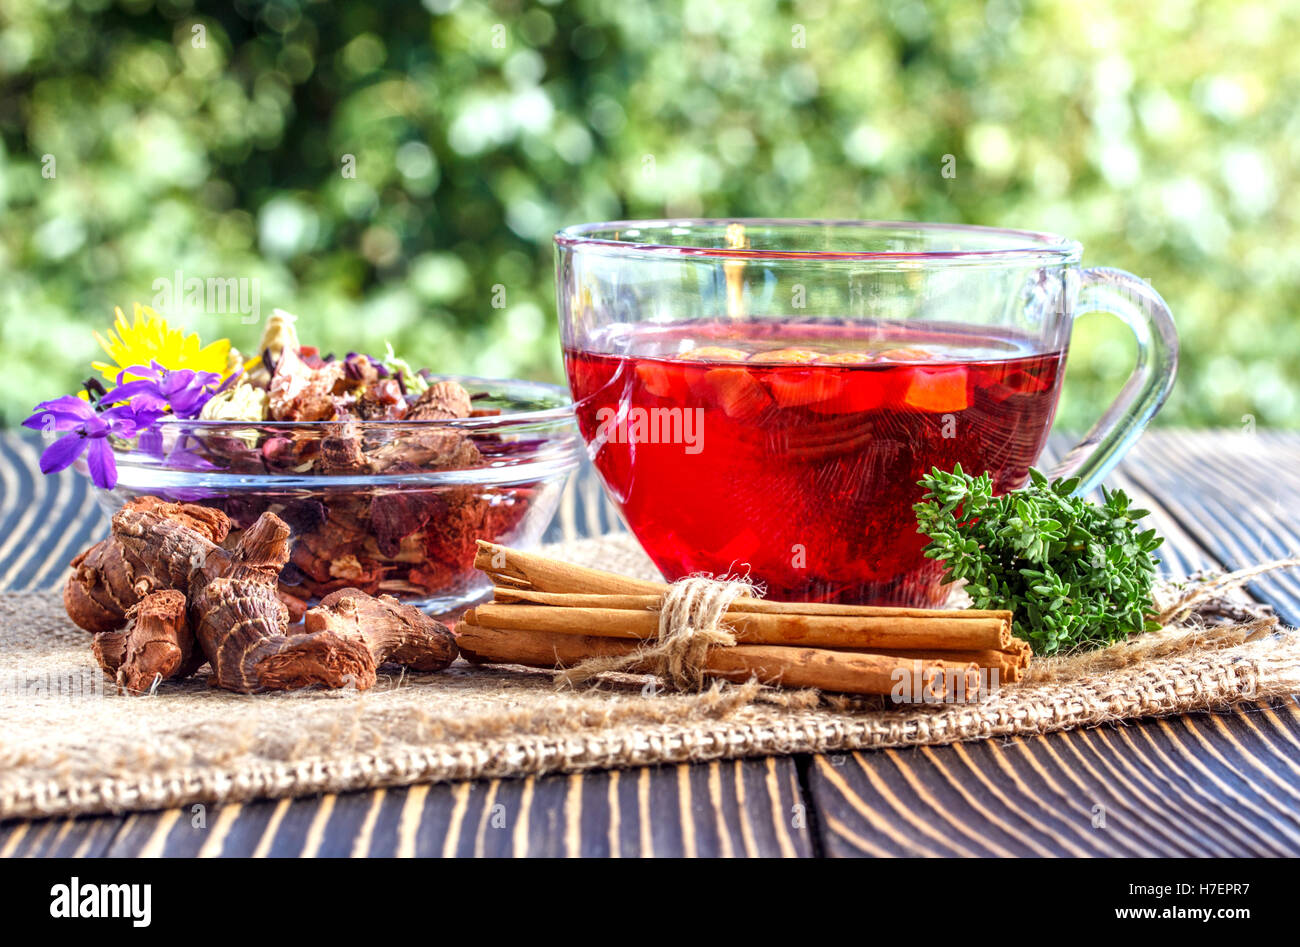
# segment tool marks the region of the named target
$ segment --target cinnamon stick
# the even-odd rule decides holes
[[[1028,662],[1028,656],[1008,651],[994,650],[948,650],[928,651],[921,655],[910,651],[898,649],[883,649],[878,652],[887,656],[935,659],[950,662],[973,663],[982,668],[999,670],[1001,682],[1014,683],[1020,679]]]
[[[558,561],[480,540],[474,565],[494,580],[505,579],[511,584],[534,588],[540,591],[618,594],[662,594],[665,587],[664,583],[635,579]]]
[[[976,695],[981,682],[977,664],[893,657],[887,655],[785,646],[740,645],[710,650],[703,669],[708,676],[735,681],[746,681],[754,677],[762,683],[792,687],[805,687],[850,694],[892,694],[905,684],[910,694],[913,680],[923,681],[933,691]],[[635,653],[639,645],[631,639],[530,630],[504,629],[477,625],[467,617],[456,625],[455,634],[462,654],[472,662],[507,663],[543,668],[572,667],[591,657],[623,656]],[[629,671],[645,670],[634,665]]]
[[[783,602],[742,596],[729,606],[730,611],[810,615],[834,615],[839,616],[980,619],[993,618],[1010,621],[1013,614],[1008,610],[948,609],[931,609],[900,607],[849,605],[826,603]],[[621,593],[548,592],[533,588],[495,586],[494,601],[501,603],[523,602],[561,607],[586,607],[628,609],[654,609],[660,605],[667,583],[658,583],[658,592],[641,594]]]
[[[668,586],[666,582],[637,579],[573,564],[479,540],[475,566],[489,576],[495,583],[494,596],[499,601],[528,601],[542,604],[621,608],[645,608],[657,606]],[[734,601],[731,608],[738,611],[816,615],[854,615],[864,617],[943,617],[967,619],[999,618],[1010,622],[1013,614],[1008,610],[949,609],[846,605],[827,603],[789,603],[744,596]]]
[[[886,693],[885,680],[896,682],[898,674],[932,668],[963,672],[996,669],[1004,682],[1018,681],[1031,656],[1028,644],[1012,636],[1012,612],[1005,610],[937,609],[775,602],[745,592],[729,603],[722,619],[738,644],[707,651],[703,669],[708,676],[759,680],[852,693]],[[541,667],[570,666],[591,658],[636,656],[659,637],[661,609],[669,586],[662,582],[628,578],[480,541],[475,564],[494,581],[493,601],[466,612],[461,625],[469,659],[518,663]],[[657,672],[651,661],[636,661],[627,668]]]
[[[764,645],[826,647],[871,651],[901,649],[916,651],[955,650],[1002,650],[1011,644],[1010,622],[997,618],[978,618],[887,616],[819,615],[727,611],[725,619],[738,642]],[[650,639],[658,636],[659,616],[654,612],[642,610],[489,603],[472,609],[465,617],[470,623],[503,629],[530,630],[603,637]]]

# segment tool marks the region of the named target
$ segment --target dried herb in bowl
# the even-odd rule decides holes
[[[115,386],[88,383],[86,397],[71,395],[41,403],[25,424],[48,435],[40,467],[49,474],[76,463],[99,488],[98,500],[112,514],[133,497],[192,503],[219,510],[231,520],[230,544],[269,511],[294,530],[292,558],[280,571],[278,593],[296,621],[314,603],[344,588],[391,595],[432,609],[449,610],[465,604],[488,588],[472,565],[478,538],[525,544],[535,542],[555,508],[564,479],[578,460],[577,436],[563,391],[516,380],[459,379],[414,369],[388,347],[383,356],[350,351],[340,358],[300,342],[293,315],[277,309],[268,317],[253,357],[245,358],[225,339],[205,345],[149,308],[138,305],[132,322],[121,313],[103,346],[112,363],[94,364]]]
[[[946,583],[964,579],[974,607],[1013,609],[1017,635],[1028,640],[1037,655],[1050,655],[1098,647],[1155,627],[1151,591],[1157,560],[1152,554],[1162,541],[1153,529],[1140,530],[1137,524],[1149,512],[1131,508],[1129,498],[1122,490],[1104,491],[1101,504],[1073,495],[1078,479],[1050,481],[1037,470],[1030,469],[1030,481],[1024,488],[994,497],[990,476],[966,474],[958,463],[950,473],[935,468],[918,482],[928,491],[914,508],[919,532],[931,538],[923,554],[944,563]]]

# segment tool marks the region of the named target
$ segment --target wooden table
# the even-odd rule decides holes
[[[1300,704],[1293,698],[1273,704],[1023,739],[869,753],[746,760],[577,775],[426,786],[183,810],[0,824],[0,854],[7,855],[839,855],[1300,855]],[[1149,434],[1109,482],[1134,494],[1166,539],[1163,554],[1169,572],[1233,568],[1300,551],[1300,434],[1163,431]],[[60,584],[67,559],[107,530],[82,478],[33,476],[38,443],[6,434],[0,442],[0,589],[48,588]],[[620,527],[589,472],[573,483],[550,539]],[[1267,576],[1249,588],[1290,624],[1300,623],[1300,573]]]

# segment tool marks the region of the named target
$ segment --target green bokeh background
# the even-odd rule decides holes
[[[1300,424],[1300,320],[1296,302],[1300,271],[1300,5],[1282,2],[1031,3],[1017,1],[883,4],[746,0],[523,2],[136,2],[0,0],[0,422],[16,423],[36,401],[75,389],[97,351],[89,330],[108,326],[114,305],[151,301],[158,278],[257,278],[263,314],[278,305],[302,315],[305,340],[339,352],[389,341],[412,362],[439,370],[559,380],[550,236],[561,225],[597,219],[696,215],[821,216],[957,221],[1060,231],[1085,242],[1085,263],[1124,267],[1150,280],[1173,307],[1184,347],[1181,380],[1159,423],[1294,427]],[[1100,314],[1079,321],[1060,424],[1085,428],[1130,370],[1133,346],[1122,326]],[[190,313],[185,323],[249,349],[258,332],[234,315]],[[954,156],[956,178],[941,176],[945,154]],[[504,287],[504,308],[494,308],[494,286]]]

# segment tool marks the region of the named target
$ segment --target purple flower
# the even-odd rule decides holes
[[[195,419],[211,397],[235,379],[235,374],[219,387],[220,376],[214,373],[185,370],[169,371],[155,361],[149,367],[133,366],[118,375],[116,388],[103,394],[96,403],[102,410],[77,396],[69,395],[39,404],[34,414],[23,423],[25,427],[46,432],[63,431],[64,435],[49,445],[41,456],[40,469],[47,474],[66,469],[85,453],[92,481],[101,488],[112,489],[117,483],[117,468],[109,440],[109,435],[130,438],[140,435],[139,450],[161,457],[163,450],[162,433],[155,422],[169,414],[181,419]],[[139,377],[129,382],[123,382],[128,373]]]
[[[218,389],[214,387],[220,379],[219,374],[189,370],[167,370],[154,360],[149,368],[133,366],[118,374],[118,387],[107,393],[102,400],[107,404],[129,402],[132,410],[137,416],[154,415],[148,424],[169,412],[181,419],[192,419],[197,417],[206,403]],[[123,383],[123,377],[128,374],[138,376],[136,380]]]
[[[42,454],[39,465],[42,472],[47,474],[66,469],[85,452],[92,481],[101,488],[112,489],[117,481],[117,469],[112,450],[107,439],[110,435],[131,437],[139,430],[139,419],[125,404],[99,412],[87,402],[74,395],[67,395],[38,405],[34,414],[23,422],[24,427],[45,432],[62,431],[66,433],[48,446]]]
[[[38,405],[33,415],[22,423],[25,427],[46,433],[63,432],[63,436],[49,444],[41,455],[40,468],[45,475],[66,469],[85,454],[92,481],[101,488],[112,489],[118,481],[117,466],[109,437],[138,438],[135,449],[162,460],[166,449],[164,431],[156,422],[169,415],[181,420],[197,419],[211,397],[238,382],[241,370],[231,373],[223,383],[218,373],[168,369],[153,360],[149,367],[134,365],[117,374],[117,387],[106,393],[98,382],[87,384],[90,401],[70,394]],[[213,465],[186,447],[191,437],[182,432],[165,461],[189,469],[207,469]],[[134,380],[124,381],[128,373]]]

